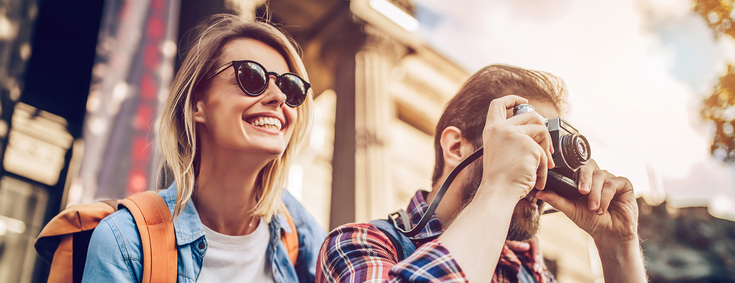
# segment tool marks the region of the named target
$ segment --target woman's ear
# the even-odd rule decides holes
[[[196,108],[195,106],[194,116],[195,122],[202,123],[206,123],[205,120],[204,109],[203,102],[200,100],[196,102]]]
[[[450,170],[458,165],[465,157],[462,153],[462,145],[466,142],[462,137],[461,130],[453,126],[449,126],[442,131],[440,139],[440,143],[442,148],[442,152],[444,160],[444,164],[445,168],[450,168]]]

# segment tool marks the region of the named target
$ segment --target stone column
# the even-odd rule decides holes
[[[356,167],[355,179],[356,221],[361,222],[379,218],[385,218],[393,203],[393,194],[390,170],[388,146],[390,139],[390,120],[396,113],[388,89],[390,82],[390,75],[400,53],[401,46],[370,25],[364,25],[367,38],[366,44],[355,54],[355,108],[356,146],[355,159]]]
[[[335,78],[335,91],[337,95],[337,117],[335,125],[335,141],[333,165],[333,177],[332,206],[330,222],[332,228],[348,222],[362,222],[378,218],[385,218],[393,204],[388,149],[389,122],[395,111],[387,88],[389,84],[391,71],[397,60],[404,53],[405,48],[368,24],[361,24],[362,43],[354,47],[355,52],[344,52],[336,67]]]

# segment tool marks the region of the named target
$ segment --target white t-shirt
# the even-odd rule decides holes
[[[262,218],[254,232],[248,235],[240,236],[231,236],[218,233],[205,226],[204,227],[205,234],[208,244],[208,248],[203,259],[202,268],[197,281],[198,282],[274,282],[272,271],[271,263],[266,261],[266,252],[269,240],[269,227]]]

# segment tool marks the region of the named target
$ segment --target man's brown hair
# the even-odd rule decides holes
[[[475,149],[482,147],[482,135],[489,105],[492,100],[512,94],[527,98],[551,101],[559,111],[564,110],[566,95],[566,87],[563,80],[551,74],[541,71],[529,70],[507,65],[490,65],[480,70],[470,77],[454,97],[450,100],[437,125],[434,143],[435,147],[435,166],[432,178],[432,185],[436,185],[443,173],[444,161],[440,141],[443,130],[450,126],[455,126],[461,131],[462,137],[470,142]]]

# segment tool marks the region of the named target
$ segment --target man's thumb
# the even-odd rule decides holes
[[[574,204],[572,201],[560,196],[554,192],[549,190],[544,190],[536,192],[536,198],[540,199],[553,207],[559,211],[567,215],[570,215],[574,208]]]

